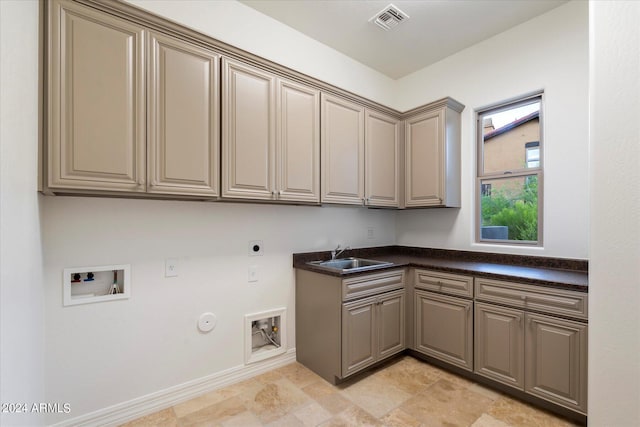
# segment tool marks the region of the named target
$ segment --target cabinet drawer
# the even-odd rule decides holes
[[[473,278],[469,276],[458,275],[424,270],[416,269],[415,273],[414,288],[428,290],[450,294],[458,296],[473,297]]]
[[[348,279],[344,279],[342,283],[343,293],[343,301],[348,301],[389,291],[404,288],[404,270],[395,270],[393,271],[386,271],[381,273],[369,274]]]
[[[519,308],[540,311],[545,313],[571,317],[585,320],[589,317],[587,312],[588,304],[588,294],[586,293],[541,287],[533,285],[529,285],[475,278],[475,291],[476,299],[479,300],[507,305]]]

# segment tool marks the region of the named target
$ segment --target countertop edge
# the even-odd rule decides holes
[[[584,292],[588,292],[588,271],[565,269],[560,269],[542,266],[503,264],[498,262],[483,262],[472,260],[458,259],[454,260],[419,256],[415,255],[410,256],[399,253],[404,251],[384,250],[377,255],[367,248],[360,255],[358,250],[354,250],[349,256],[360,256],[392,262],[392,265],[365,271],[349,272],[344,273],[328,271],[305,263],[311,258],[320,259],[330,258],[325,253],[319,252],[302,253],[293,255],[293,267],[299,269],[336,277],[352,277],[400,268],[423,268],[443,272],[471,275],[477,277],[535,285]],[[454,264],[464,264],[464,266],[458,266]],[[548,277],[532,277],[534,276],[550,276]]]

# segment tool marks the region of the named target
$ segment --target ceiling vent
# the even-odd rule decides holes
[[[395,27],[409,18],[409,16],[405,13],[392,4],[389,5],[369,19],[369,22],[373,22],[380,27],[387,31]]]

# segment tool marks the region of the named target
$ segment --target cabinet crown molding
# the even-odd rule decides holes
[[[445,97],[440,99],[421,106],[415,108],[402,113],[402,118],[403,120],[408,118],[431,110],[445,107],[450,108],[456,112],[460,113],[465,109],[465,105],[450,97]]]

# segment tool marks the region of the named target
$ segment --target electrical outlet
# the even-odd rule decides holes
[[[368,227],[367,230],[367,239],[372,240],[370,239],[375,239],[375,229],[372,227]]]
[[[165,277],[177,277],[178,275],[178,259],[176,258],[169,258],[165,260]]]
[[[249,256],[262,256],[264,252],[263,251],[263,241],[261,240],[251,240],[253,241],[249,241],[248,252]]]

